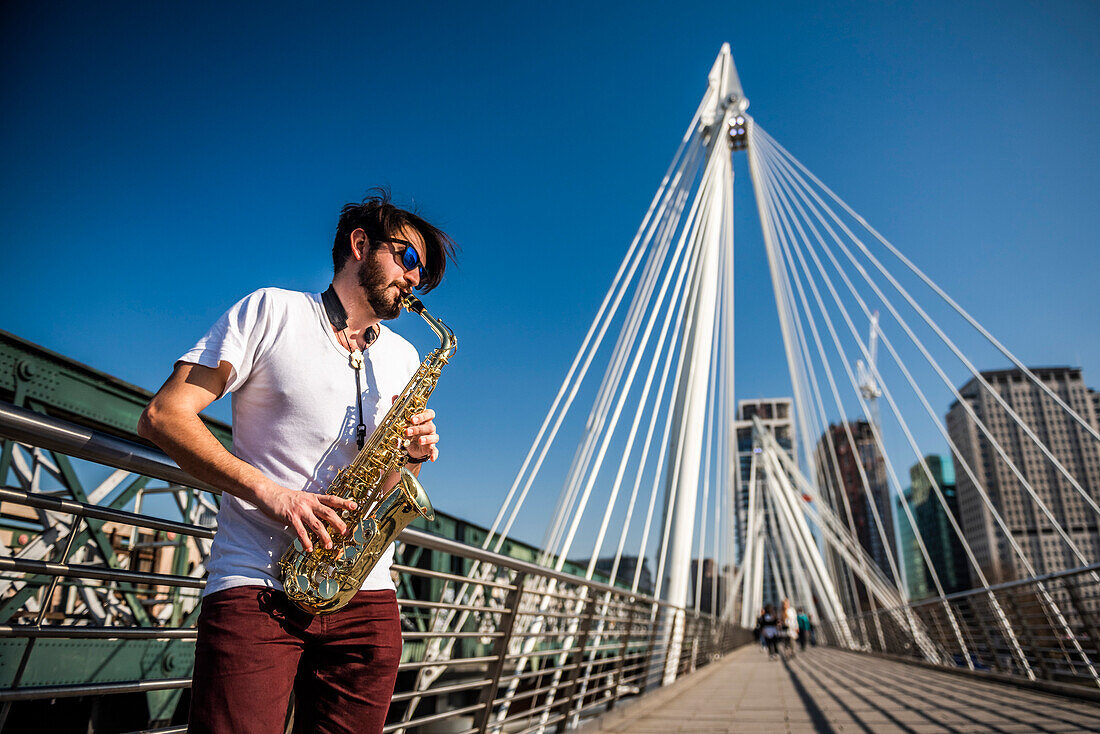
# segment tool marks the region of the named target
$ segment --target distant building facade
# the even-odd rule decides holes
[[[733,569],[727,566],[720,574],[718,565],[713,558],[704,558],[700,567],[699,559],[691,559],[691,587],[687,604],[693,609],[698,599],[698,607],[701,612],[720,616],[723,612],[727,595],[728,583],[733,574]]]
[[[971,587],[967,566],[967,560],[960,540],[951,523],[951,517],[958,521],[959,516],[954,471],[950,459],[936,455],[928,455],[924,460],[947,505],[946,512],[920,462],[915,464],[909,469],[910,485],[905,496],[935,572],[945,595],[965,590]],[[899,505],[898,527],[908,592],[911,599],[918,600],[938,595],[932,574],[921,552],[911,525]]]
[[[966,406],[955,400],[946,416],[947,431],[958,450],[955,460],[960,518],[966,539],[991,584],[1028,576],[982,498],[975,481],[983,487],[1037,573],[1048,573],[1081,565],[1028,494],[1008,464],[1001,457],[965,407],[973,411],[1091,564],[1100,560],[1100,533],[1095,513],[1066,478],[1049,461],[992,394],[976,377],[958,390]],[[1100,445],[1020,369],[980,372],[992,389],[1028,426],[1094,501],[1100,501]],[[1100,428],[1098,393],[1085,387],[1079,367],[1032,368],[1030,372],[1094,428]]]
[[[638,556],[622,556],[620,560],[615,579],[610,579],[611,574],[614,564],[614,557],[606,557],[597,559],[595,566],[595,571],[608,578],[611,583],[621,585],[630,588],[638,568]],[[639,577],[638,592],[650,595],[654,592],[653,578],[649,566],[647,558],[642,558]]]
[[[827,503],[853,535],[887,579],[894,580],[890,559],[894,551],[894,519],[884,459],[875,441],[870,424],[863,420],[831,425],[819,440],[815,452],[817,480]],[[855,603],[846,584],[840,584],[844,594],[853,602],[852,607],[868,608],[869,602],[861,584],[857,584],[860,601]],[[842,579],[840,562],[828,548],[827,553],[836,578]],[[876,511],[882,524],[881,532],[875,520]]]
[[[929,584],[927,566],[920,551],[914,531],[906,519],[899,498],[898,505],[898,534],[900,559],[904,572],[908,594],[911,600],[919,600],[932,596],[931,588]],[[912,508],[913,504],[912,500],[913,492],[911,487],[904,491],[905,502]]]
[[[766,398],[739,401],[735,429],[737,441],[737,459],[740,479],[737,486],[735,508],[736,518],[736,539],[735,562],[738,567],[742,566],[747,540],[745,535],[748,519],[749,484],[753,450],[752,432],[754,418],[758,418],[792,459],[796,458],[796,447],[793,416],[793,400],[789,398]],[[763,500],[767,537],[778,538],[774,515],[763,482],[762,466],[758,465],[756,494]],[[780,588],[769,560],[763,564],[763,603],[778,603],[781,599]],[[779,567],[780,573],[786,580],[791,578],[790,569]],[[784,591],[787,585],[783,582]]]

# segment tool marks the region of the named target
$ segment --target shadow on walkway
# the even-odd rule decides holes
[[[676,683],[676,691],[667,691],[663,699],[644,700],[586,725],[583,732],[602,731],[638,734],[673,734],[677,732],[759,734],[786,733],[945,734],[1100,731],[1100,705],[990,681],[985,681],[829,648],[813,648],[786,660],[771,660],[755,645],[748,645]]]

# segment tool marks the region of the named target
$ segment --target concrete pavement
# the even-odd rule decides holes
[[[1084,701],[829,648],[811,648],[789,660],[771,660],[757,645],[749,645],[673,684],[588,723],[581,731],[645,734],[811,733],[920,734],[995,732],[1014,734],[1029,732],[1100,732],[1100,705]]]

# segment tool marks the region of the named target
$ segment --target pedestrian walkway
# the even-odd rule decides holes
[[[588,724],[582,732],[613,732],[625,734],[720,733],[773,733],[846,732],[915,734],[997,732],[1012,734],[1027,732],[1100,732],[1100,704],[1033,691],[1025,688],[981,680],[829,648],[812,648],[788,661],[772,660],[756,645],[749,645],[671,685]]]

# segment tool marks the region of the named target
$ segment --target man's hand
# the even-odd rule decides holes
[[[434,462],[438,458],[439,452],[437,446],[439,438],[434,421],[435,413],[431,408],[413,416],[404,434],[407,445],[406,449],[410,457],[418,459],[428,457]]]
[[[326,521],[341,536],[348,530],[346,525],[337,512],[356,509],[357,503],[331,495],[292,490],[272,483],[270,488],[256,494],[257,507],[270,518],[289,527],[296,534],[306,554],[312,552],[313,546],[307,531],[312,531],[325,549],[332,549],[333,543],[325,525]]]

